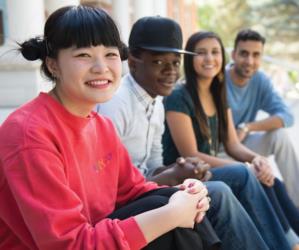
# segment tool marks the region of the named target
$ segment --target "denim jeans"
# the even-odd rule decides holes
[[[292,201],[289,196],[285,187],[284,183],[283,183],[279,180],[276,177],[274,187],[276,197],[280,205],[283,210],[286,217],[291,226],[297,235],[299,235],[299,213],[298,209]]]
[[[247,213],[233,194],[230,188],[222,182],[218,181],[210,181],[205,183],[208,189],[211,200],[210,208],[207,213],[207,216],[222,242],[222,250],[260,250],[269,249],[251,219]]]
[[[297,235],[299,235],[299,210],[290,198],[285,187],[284,183],[279,180],[279,179],[275,178],[274,184],[273,188],[269,188],[265,186],[263,186],[264,189],[272,203],[272,204],[275,202],[279,208],[283,213],[284,217],[284,221],[286,220],[287,222],[283,222],[291,226]],[[269,189],[273,191],[270,192],[271,196],[269,196]],[[271,200],[274,199],[274,201]]]
[[[268,187],[262,184],[262,186],[275,211],[278,218],[283,228],[286,233],[287,238],[292,247],[299,242],[299,238],[296,234],[298,234],[299,212],[286,191],[282,182],[275,177],[274,186],[272,187]],[[293,231],[297,229],[297,232]],[[295,229],[291,228],[291,224],[293,228]]]
[[[249,215],[269,248],[273,250],[286,250],[291,248],[286,238],[285,233],[268,198],[267,197],[262,187],[254,175],[242,164],[238,164],[227,165],[223,167],[215,168],[211,170],[213,176],[211,180],[216,180],[225,182],[230,187],[232,191]],[[244,228],[240,228],[240,230],[247,230]]]
[[[291,198],[295,203],[296,206],[299,207],[299,186],[297,180],[299,173],[299,159],[297,155],[294,147],[287,133],[286,129],[282,128],[266,132],[260,132],[250,133],[243,142],[244,145],[254,151],[261,155],[266,156],[273,155],[278,168],[283,178],[288,192]]]

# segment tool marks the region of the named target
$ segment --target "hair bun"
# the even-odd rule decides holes
[[[31,39],[30,39],[21,44],[20,45],[20,51],[25,59],[32,61],[39,59],[44,59],[46,55],[46,47],[44,39],[38,38],[33,38]]]

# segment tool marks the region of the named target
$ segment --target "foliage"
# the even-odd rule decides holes
[[[225,0],[212,4],[214,5],[208,4],[203,6],[199,8],[199,25],[201,29],[213,31],[217,33],[222,39],[225,45],[231,47],[233,43],[233,39],[235,35],[241,28],[248,27],[250,24],[250,20],[247,15],[250,11],[250,7],[246,1],[240,0]]]
[[[214,31],[220,35],[224,42],[225,46],[231,47],[233,44],[233,40],[237,32],[242,28],[250,27],[262,33],[267,39],[267,52],[274,56],[289,60],[298,61],[299,57],[298,49],[299,45],[299,0],[262,0],[258,1],[230,0],[223,0],[213,4],[204,5],[199,8],[199,24],[202,29],[206,29]]]

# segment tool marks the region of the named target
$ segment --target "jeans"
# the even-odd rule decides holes
[[[291,198],[295,203],[298,208],[299,206],[299,186],[297,182],[297,179],[299,175],[299,160],[297,156],[293,145],[288,136],[287,131],[283,128],[267,132],[262,132],[250,133],[243,142],[245,146],[258,153],[264,156],[274,155],[275,161],[280,172],[282,176],[287,189],[289,194]]]
[[[274,188],[276,197],[288,221],[293,229],[298,236],[299,234],[299,213],[298,209],[289,197],[286,189],[284,185],[281,181],[276,178],[275,183],[273,187]]]
[[[283,228],[286,233],[289,243],[293,246],[299,243],[299,238],[296,233],[290,225],[294,226],[294,229],[298,231],[298,226],[299,214],[298,209],[290,199],[282,183],[279,179],[275,178],[274,185],[273,187],[268,187],[262,184],[262,186],[270,201]]]
[[[212,224],[217,234],[222,242],[222,250],[258,250],[269,249],[251,219],[247,213],[233,194],[230,188],[222,182],[218,181],[210,181],[205,183],[209,191],[209,194],[211,198],[210,208],[207,213],[208,218]]]
[[[286,238],[285,233],[277,217],[273,208],[262,187],[254,175],[242,164],[238,164],[227,165],[223,167],[215,168],[211,170],[213,176],[211,180],[217,180],[225,182],[231,189],[234,194],[243,206],[255,224],[263,239],[271,250],[286,250],[291,248]]]

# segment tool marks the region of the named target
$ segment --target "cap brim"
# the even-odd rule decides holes
[[[147,46],[143,46],[141,47],[140,48],[152,51],[163,52],[172,52],[181,54],[196,55],[198,54],[196,53],[180,49],[165,47],[155,47]]]

